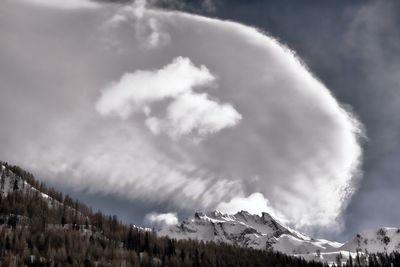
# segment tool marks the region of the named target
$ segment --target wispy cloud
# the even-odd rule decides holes
[[[101,96],[96,105],[97,111],[103,115],[110,115],[114,114],[123,119],[127,119],[133,112],[143,111],[146,117],[147,115],[146,124],[152,133],[157,134],[164,132],[168,133],[173,138],[191,134],[201,137],[217,132],[227,127],[231,127],[237,124],[242,118],[240,114],[229,104],[219,104],[216,100],[211,100],[206,93],[196,93],[193,89],[199,90],[201,87],[208,86],[216,87],[216,79],[204,65],[197,67],[187,58],[178,57],[169,64],[160,69],[152,71],[145,71],[139,70],[131,74],[124,74],[120,81],[113,84],[103,91]],[[150,116],[153,105],[162,101],[167,101],[166,114],[162,119],[154,116]]]
[[[115,28],[123,28],[133,33],[135,40],[142,48],[150,50],[165,46],[171,42],[171,35],[163,29],[162,23],[152,16],[148,16],[149,10],[147,7],[149,1],[141,0],[137,0],[132,3],[132,5],[127,5],[119,10],[110,18],[104,23],[102,28],[107,35],[106,40],[117,47],[124,47],[124,45],[120,43],[121,39],[120,36],[114,36]]]

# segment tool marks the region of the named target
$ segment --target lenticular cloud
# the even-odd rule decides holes
[[[58,16],[60,10],[36,8],[12,1],[5,1],[2,19],[0,52],[6,52],[12,60],[2,59],[0,111],[2,129],[0,138],[1,158],[20,164],[43,177],[89,193],[114,195],[136,203],[140,202],[153,206],[162,203],[172,210],[186,214],[198,209],[213,209],[218,206],[232,212],[257,203],[256,214],[265,208],[278,214],[302,229],[338,226],[341,213],[355,189],[353,183],[362,151],[358,143],[359,123],[343,109],[324,85],[307,70],[290,50],[272,38],[241,24],[182,13],[146,8],[142,2],[131,6],[104,5],[101,9],[70,10],[75,16]],[[11,15],[22,10],[26,11],[22,22]],[[19,100],[20,108],[16,109],[7,99]],[[12,66],[33,75],[18,75]],[[14,30],[28,28],[24,34]],[[18,40],[18,50],[12,40]]]

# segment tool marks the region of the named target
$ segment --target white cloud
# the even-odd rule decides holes
[[[99,113],[103,115],[117,115],[124,119],[136,112],[153,103],[167,99],[171,99],[176,97],[183,93],[192,92],[194,87],[209,86],[215,81],[215,78],[205,66],[203,65],[198,68],[187,58],[177,57],[169,64],[160,69],[152,71],[145,71],[139,70],[133,73],[127,73],[123,75],[119,82],[112,83],[109,87],[102,91],[101,98],[97,101],[96,108]]]
[[[100,5],[93,1],[89,0],[17,0],[20,1],[25,2],[29,4],[32,4],[50,8],[63,9],[68,10],[86,8],[96,8],[100,7]]]
[[[187,93],[179,96],[167,107],[167,114],[165,118],[161,120],[153,117],[149,118],[146,122],[152,132],[158,134],[163,131],[167,132],[172,137],[179,137],[184,135],[193,134],[204,136],[215,133],[225,128],[234,126],[241,120],[242,116],[229,104],[219,104],[218,102],[210,100],[206,94],[201,94]]]
[[[120,38],[116,37],[113,33],[115,28],[122,27],[134,32],[134,36],[136,40],[140,45],[141,48],[148,49],[154,49],[168,45],[171,41],[171,37],[169,33],[164,30],[162,25],[157,18],[158,17],[147,16],[148,11],[147,7],[147,1],[143,0],[136,0],[131,6],[127,5],[119,11],[104,23],[103,28],[108,36],[107,41],[113,43],[113,47],[120,48],[124,46],[119,42]]]
[[[263,194],[259,193],[254,193],[246,197],[235,197],[231,199],[231,200],[227,202],[223,202],[219,203],[216,209],[224,213],[231,214],[235,214],[243,210],[248,212],[252,214],[256,214],[261,216],[263,212],[265,212],[282,221],[286,221],[282,214],[276,213],[269,203],[268,199],[265,198]]]
[[[157,227],[161,227],[170,225],[174,225],[178,224],[178,220],[177,213],[161,213],[151,212],[153,213],[148,213],[145,217],[145,222],[149,223],[152,226]]]
[[[229,104],[221,104],[216,101],[210,99],[206,93],[195,93],[193,89],[206,86],[215,86],[216,79],[204,65],[197,67],[187,58],[177,57],[169,64],[160,69],[152,71],[147,71],[139,70],[133,73],[124,74],[120,81],[112,84],[102,92],[100,99],[97,101],[96,108],[99,113],[103,115],[117,115],[123,119],[127,119],[132,113],[143,110],[146,116],[150,115],[150,108],[152,104],[165,100],[171,100],[167,107],[165,118],[150,117],[146,120],[146,124],[152,133],[157,134],[164,132],[168,133],[173,138],[191,134],[202,137],[215,133],[225,128],[234,126],[241,120],[242,116]]]

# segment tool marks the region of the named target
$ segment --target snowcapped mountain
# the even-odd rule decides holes
[[[400,228],[384,227],[384,228],[365,230],[360,233],[356,234],[354,238],[347,242],[346,242],[336,250],[323,252],[317,254],[313,253],[299,255],[307,260],[326,261],[330,264],[338,262],[338,256],[343,264],[349,259],[349,254],[354,259],[358,258],[358,260],[363,267],[367,262],[367,253],[389,253],[395,251],[400,251]]]
[[[383,228],[376,230],[365,231],[358,234],[350,241],[343,244],[322,239],[315,239],[307,236],[286,226],[267,213],[263,213],[262,216],[252,215],[245,211],[239,212],[233,215],[224,214],[217,211],[207,213],[196,212],[193,217],[188,218],[178,225],[165,227],[157,233],[162,236],[167,236],[178,239],[194,239],[206,241],[223,242],[231,244],[258,249],[271,249],[292,255],[302,257],[308,260],[323,261],[329,264],[336,263],[339,259],[343,264],[348,260],[350,255],[354,258],[358,256],[360,261],[366,261],[365,252],[390,252],[396,250],[400,250],[400,229],[394,228]]]
[[[261,215],[263,216],[253,215],[245,211],[241,211],[234,215],[228,215],[216,211],[208,213],[197,212],[194,216],[183,221],[180,225],[167,227],[159,231],[159,235],[168,236],[179,239],[196,239],[206,241],[224,242],[241,246],[259,249],[267,249],[271,248],[275,250],[290,254],[302,254],[313,253],[318,250],[323,251],[334,251],[343,244],[320,239],[314,239],[307,236],[285,226],[266,212]]]

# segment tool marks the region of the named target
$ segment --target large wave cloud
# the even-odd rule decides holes
[[[222,205],[226,211],[247,205],[250,210],[254,198],[258,207],[266,207],[298,228],[305,229],[327,227],[332,229],[339,226],[341,213],[355,189],[354,182],[362,152],[358,140],[360,124],[335,99],[327,88],[301,62],[292,51],[271,37],[253,28],[237,23],[178,12],[149,8],[141,1],[129,6],[105,5],[95,8],[64,9],[44,8],[6,0],[0,7],[0,49],[1,60],[0,136],[0,158],[20,164],[46,179],[95,194],[100,193],[116,195],[130,201],[137,200],[149,203],[168,203],[169,211],[188,212],[197,209],[213,209]]]

